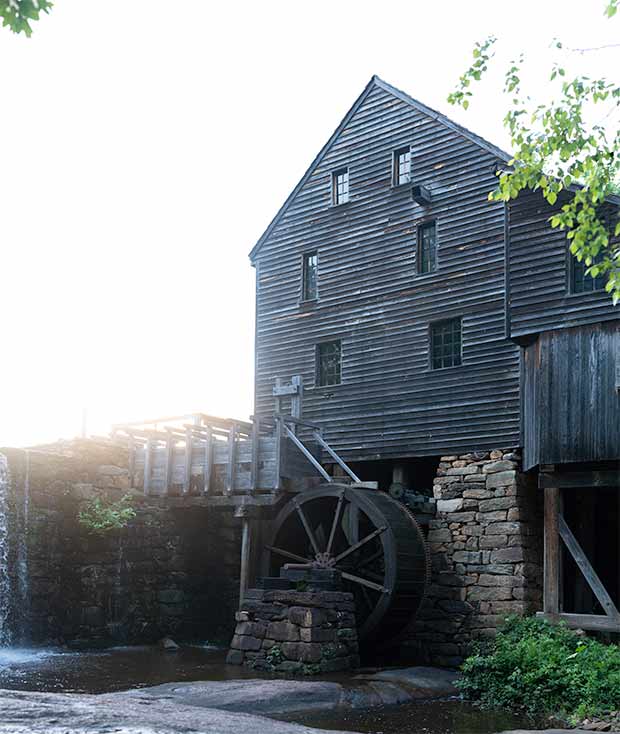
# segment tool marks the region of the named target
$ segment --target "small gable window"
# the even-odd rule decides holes
[[[460,318],[441,321],[431,324],[430,330],[431,364],[431,369],[439,369],[461,365],[462,361],[462,323]]]
[[[333,341],[319,343],[316,348],[316,385],[323,386],[337,385],[341,383],[341,340],[335,340]]]
[[[395,151],[393,155],[393,185],[396,186],[411,183],[411,150],[410,146],[406,146]]]
[[[304,253],[302,261],[302,300],[307,301],[316,300],[318,293],[318,254],[315,250],[314,252]]]
[[[570,289],[571,293],[581,293],[597,291],[604,289],[606,279],[603,274],[599,274],[594,278],[586,272],[588,268],[584,260],[578,261],[571,253],[569,266],[570,278]],[[601,252],[592,261],[593,265],[601,262],[603,257]]]
[[[335,205],[343,204],[349,201],[349,172],[348,168],[344,168],[332,173],[332,203]]]
[[[417,271],[421,274],[433,272],[436,268],[437,257],[436,250],[437,239],[436,234],[436,222],[432,221],[421,224],[418,228],[417,235]]]

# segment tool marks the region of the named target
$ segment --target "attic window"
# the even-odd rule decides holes
[[[393,185],[398,186],[410,183],[411,181],[411,150],[410,146],[406,146],[395,151],[393,155]]]
[[[343,204],[349,201],[349,171],[347,167],[333,172],[332,177],[332,203],[335,205]]]

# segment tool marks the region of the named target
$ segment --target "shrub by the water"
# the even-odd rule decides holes
[[[620,709],[620,647],[615,644],[607,645],[569,630],[564,624],[554,624],[542,619],[510,617],[493,640],[477,649],[462,665],[463,678],[458,684],[464,697],[490,707],[498,706],[524,710],[531,714],[551,714],[575,720],[594,715],[600,715]]]
[[[137,515],[132,505],[130,494],[114,502],[107,502],[98,497],[89,501],[84,508],[80,510],[78,517],[79,523],[92,533],[98,535],[103,535],[111,531],[123,528]]]

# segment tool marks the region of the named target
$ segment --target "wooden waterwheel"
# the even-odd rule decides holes
[[[276,575],[285,563],[308,564],[316,568],[335,568],[340,571],[345,589],[355,594],[359,638],[366,644],[386,643],[398,637],[412,620],[419,608],[424,595],[429,575],[429,566],[426,545],[419,525],[406,507],[382,491],[327,483],[316,489],[298,494],[281,509],[274,522],[272,536],[266,548],[269,574]]]

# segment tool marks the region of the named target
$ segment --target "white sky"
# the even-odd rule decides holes
[[[113,422],[195,411],[246,418],[252,408],[254,274],[246,254],[373,73],[501,145],[508,145],[500,124],[504,111],[494,93],[483,94],[467,113],[453,109],[444,100],[469,61],[473,42],[495,32],[508,56],[525,47],[534,61],[532,81],[545,92],[544,50],[554,35],[579,48],[619,41],[620,23],[603,18],[604,0],[449,1],[285,0],[57,0],[55,10],[37,24],[31,40],[0,30],[0,445],[22,445],[79,434],[82,405],[88,405],[91,431],[102,433]],[[614,72],[619,56],[607,52],[576,59]]]

